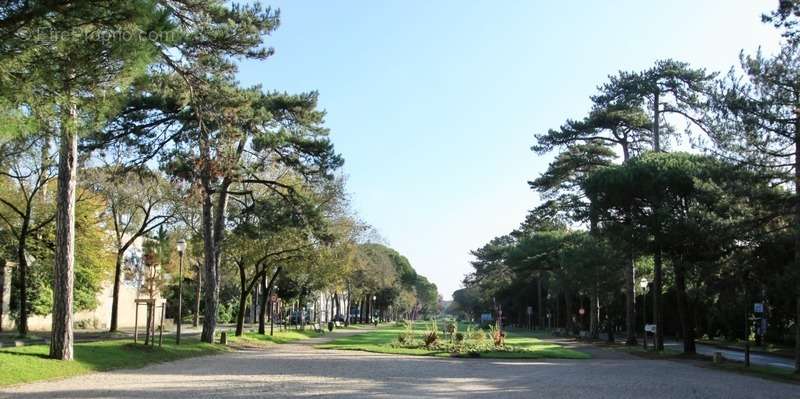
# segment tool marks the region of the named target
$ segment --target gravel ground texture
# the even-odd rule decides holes
[[[241,351],[150,366],[140,369],[98,373],[62,380],[37,383],[0,390],[1,398],[187,398],[312,397],[335,398],[543,398],[748,398],[800,398],[800,386],[704,368],[681,362],[643,359],[607,349],[589,349],[594,357],[590,360],[535,360],[446,359],[313,349],[312,345],[321,341],[316,339],[297,344],[277,345],[264,351]]]

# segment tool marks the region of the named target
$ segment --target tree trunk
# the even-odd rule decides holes
[[[5,287],[6,271],[6,260],[0,257],[0,332],[3,332],[4,308]]]
[[[540,273],[537,279],[537,320],[538,328],[541,329],[544,324],[544,314],[543,303],[542,280],[542,276]]]
[[[800,374],[800,295],[796,299],[796,308],[795,331],[796,346],[795,361],[795,374]]]
[[[561,317],[561,294],[562,293],[558,292],[555,297],[555,307],[554,328],[559,328]]]
[[[800,290],[800,207],[800,202],[796,202],[794,211],[795,223],[794,247],[795,277],[795,289]],[[794,163],[795,197],[800,196],[800,118],[795,118],[794,132],[795,150]],[[796,292],[795,337],[795,374],[800,374],[800,292]],[[800,96],[795,95],[796,101],[799,105],[796,106],[796,111],[800,111]]]
[[[660,246],[657,241],[654,259],[654,269],[653,292],[653,320],[656,325],[656,329],[654,345],[656,351],[663,351],[663,318],[661,310],[662,274],[662,254]]]
[[[197,271],[196,277],[195,292],[195,306],[193,318],[193,324],[192,322],[193,327],[197,327],[199,323],[200,306],[201,296],[202,274],[201,266],[198,264],[196,265]]]
[[[241,336],[243,332],[243,326],[246,308],[246,304],[249,293],[249,288],[247,284],[245,272],[245,265],[237,261],[236,264],[239,272],[240,284],[240,291],[238,308],[238,312],[236,318],[236,325],[235,336]]]
[[[264,335],[266,332],[265,328],[266,310],[268,298],[271,296],[272,290],[271,285],[268,289],[266,282],[266,273],[262,275],[260,284],[261,288],[262,295],[260,299],[259,315],[258,320],[258,333]],[[270,307],[272,304],[270,301]]]
[[[565,306],[566,324],[565,326],[569,335],[574,333],[573,313],[572,300],[572,295],[565,291],[564,295],[565,299]]]
[[[596,281],[592,290],[592,294],[590,297],[591,304],[590,305],[590,337],[595,340],[599,339],[600,335],[599,318],[600,309],[599,302],[599,287]]]
[[[656,153],[661,151],[660,138],[660,130],[659,132],[660,124],[660,94],[657,90],[652,94],[654,94],[654,100],[653,111],[654,115],[653,120],[653,149]]]
[[[28,301],[27,297],[28,291],[28,283],[27,272],[28,268],[27,259],[25,255],[27,233],[28,217],[23,222],[17,249],[18,267],[19,313],[18,312],[17,326],[18,334],[23,337],[28,335]]]
[[[341,306],[340,302],[341,300],[340,296],[337,291],[334,294],[334,319],[338,316],[342,316],[343,318],[341,311]]]
[[[241,336],[243,333],[243,327],[244,319],[246,304],[248,293],[247,291],[242,291],[240,294],[238,312],[236,319],[236,323],[235,336]]]
[[[345,325],[348,326],[351,322],[350,318],[352,310],[351,309],[351,294],[349,288],[345,299],[345,309],[347,313],[346,312],[345,319]]]
[[[635,272],[632,257],[628,259],[631,263],[624,268],[624,280],[625,296],[625,313],[626,337],[626,345],[631,346],[637,345],[635,319]]]
[[[118,316],[119,298],[121,278],[123,257],[123,253],[118,251],[116,258],[115,269],[112,298],[111,316],[109,332],[116,332],[118,329]]]
[[[692,354],[696,353],[694,328],[689,317],[689,307],[686,290],[686,273],[685,266],[680,263],[674,266],[676,291],[678,310],[681,327],[681,335],[683,336],[684,348],[684,353]]]
[[[212,205],[211,201],[210,186],[203,192],[202,216],[204,247],[205,291],[204,298],[205,308],[201,341],[209,343],[213,343],[218,311],[218,300],[219,294],[217,282],[215,245],[214,244],[212,214]]]
[[[74,275],[75,231],[75,195],[77,176],[77,106],[73,103],[69,103],[68,118],[63,122],[59,158],[56,222],[53,293],[53,303],[50,354],[51,358],[63,360],[73,360],[73,297]]]
[[[595,281],[590,298],[590,304],[589,308],[590,316],[590,320],[589,331],[591,339],[599,339],[599,277],[599,265],[595,265],[594,272]],[[596,239],[597,232],[598,218],[597,212],[594,204],[590,204],[590,233],[592,237]]]
[[[251,323],[257,323],[258,317],[260,313],[260,295],[261,293],[260,288],[260,284],[256,283],[253,288],[252,293],[252,304],[253,310]]]

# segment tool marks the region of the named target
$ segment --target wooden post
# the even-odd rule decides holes
[[[151,315],[149,323],[150,339],[150,344],[151,346],[155,346],[155,314],[156,308],[154,300],[153,302],[152,302],[148,305],[149,311]]]
[[[161,347],[163,342],[163,325],[165,314],[165,302],[162,302],[161,309],[161,316],[159,330],[159,347]]]
[[[134,343],[138,343],[138,311],[139,305],[138,301],[135,305],[135,316],[134,335]]]

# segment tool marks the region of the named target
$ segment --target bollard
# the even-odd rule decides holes
[[[227,345],[227,333],[226,331],[222,331],[220,337],[220,344],[223,345]]]
[[[721,352],[714,352],[713,357],[713,363],[716,364],[720,364],[724,361],[724,357],[723,357]]]
[[[748,368],[750,367],[750,344],[748,341],[745,345],[745,367]]]

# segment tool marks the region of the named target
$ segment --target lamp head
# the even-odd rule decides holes
[[[182,254],[185,250],[186,246],[186,241],[182,238],[177,241],[176,245],[178,252]]]

